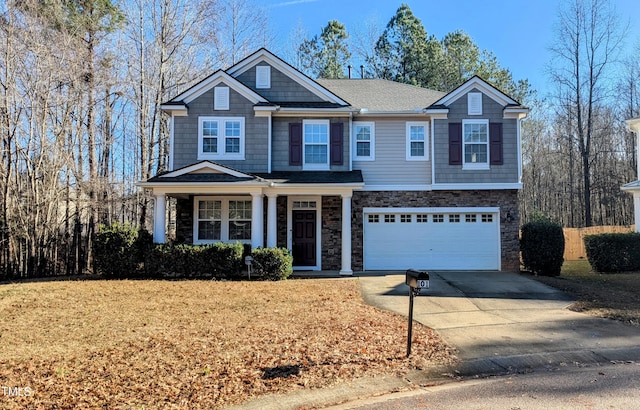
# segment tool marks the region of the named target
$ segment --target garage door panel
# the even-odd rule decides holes
[[[470,213],[474,210],[467,209],[450,217],[448,213],[429,213],[427,219],[425,214],[396,214],[392,217],[381,214],[373,218],[364,215],[364,261],[366,270],[423,269],[454,270],[493,270],[499,268],[499,228],[496,215],[485,216],[484,221],[480,214]],[[429,222],[416,222],[425,220]]]

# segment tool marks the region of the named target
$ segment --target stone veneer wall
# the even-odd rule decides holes
[[[176,237],[175,239],[176,243],[193,243],[193,195],[188,198],[176,198]]]
[[[340,270],[341,266],[341,252],[342,242],[341,238],[342,220],[342,201],[340,196],[322,196],[322,207],[321,240],[322,244],[321,267],[324,270]]]
[[[287,196],[278,196],[277,199],[277,246],[287,248]]]
[[[520,219],[518,209],[518,190],[479,190],[477,191],[355,191],[353,196],[352,211],[352,270],[357,271],[363,270],[363,208],[368,207],[500,207],[501,253],[501,267],[503,271],[519,272],[520,267],[519,250],[519,233]],[[510,222],[505,221],[505,216],[508,211],[512,218]]]

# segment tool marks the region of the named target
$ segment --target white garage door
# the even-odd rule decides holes
[[[500,250],[499,209],[495,208],[395,208],[366,208],[364,214],[364,270],[430,269],[435,270],[500,270]]]

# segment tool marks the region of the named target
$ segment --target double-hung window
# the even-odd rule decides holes
[[[353,150],[353,159],[357,161],[371,160],[375,160],[375,127],[373,122],[353,122],[353,139],[354,143]]]
[[[241,197],[224,198],[218,197],[196,197],[194,201],[194,243],[204,243],[237,241],[249,243],[251,239],[252,219],[252,200]]]
[[[204,160],[208,159],[231,160],[244,160],[245,131],[244,117],[200,117],[198,131],[198,159]]]
[[[303,149],[304,169],[311,170],[329,170],[329,120],[303,120]]]
[[[428,123],[424,122],[406,122],[406,160],[428,160]]]
[[[489,169],[489,122],[486,120],[463,120],[462,126],[463,152],[463,169]]]

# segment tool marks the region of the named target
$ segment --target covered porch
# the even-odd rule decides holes
[[[155,243],[165,243],[167,239],[167,197],[173,197],[177,199],[176,220],[177,242],[200,244],[220,242],[242,242],[254,248],[265,247],[286,247],[293,253],[295,270],[339,270],[341,275],[352,275],[351,256],[352,231],[351,227],[353,191],[363,186],[360,172],[276,172],[268,174],[247,174],[216,164],[207,162],[154,177],[138,185],[152,192],[154,199],[154,214],[153,235]]]

